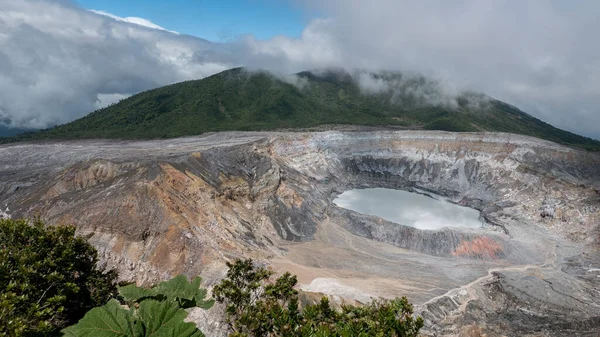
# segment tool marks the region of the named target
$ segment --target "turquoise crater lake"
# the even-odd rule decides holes
[[[369,189],[356,189],[347,191],[339,195],[334,201],[337,206],[364,214],[376,216],[392,222],[425,230],[434,230],[448,227],[479,228],[483,226],[479,211],[451,203],[442,199],[436,199],[420,194],[399,190],[380,188],[371,188]]]

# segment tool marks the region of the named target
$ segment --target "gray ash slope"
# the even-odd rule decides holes
[[[564,147],[547,141],[509,134],[410,131],[332,132],[307,133],[218,133],[202,137],[152,141],[80,141],[0,146],[0,205],[14,217],[40,215],[51,223],[73,223],[99,249],[103,263],[118,269],[123,280],[151,283],[179,273],[204,276],[208,286],[223,276],[225,260],[239,257],[251,257],[272,265],[277,271],[290,270],[298,274],[304,289],[357,299],[372,296],[409,296],[428,323],[424,332],[430,335],[463,335],[476,332],[489,335],[595,335],[599,334],[600,300],[600,155]],[[454,202],[480,210],[490,224],[481,230],[455,229],[424,231],[338,208],[332,201],[341,191],[364,187],[381,187],[425,191],[442,195]]]

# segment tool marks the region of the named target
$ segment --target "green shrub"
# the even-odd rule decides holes
[[[271,272],[263,268],[254,266],[252,260],[238,261],[232,264],[228,263],[229,270],[226,278],[212,290],[217,301],[226,305],[226,318],[232,337],[251,337],[274,336],[290,337],[301,336],[335,337],[401,336],[416,337],[423,324],[422,318],[412,318],[413,308],[406,298],[390,300],[375,300],[369,304],[362,306],[343,305],[339,311],[332,308],[327,298],[322,298],[320,303],[299,308],[298,293],[294,288],[297,283],[297,277],[287,273],[270,283]]]
[[[85,239],[74,236],[75,228],[66,226],[47,227],[39,220],[32,221],[22,220],[0,219],[0,336],[58,336],[61,329],[78,321],[86,311],[105,303],[116,294],[115,271],[106,272],[97,268],[97,252]]]

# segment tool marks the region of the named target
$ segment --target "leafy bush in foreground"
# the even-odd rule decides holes
[[[96,268],[98,252],[84,239],[74,237],[75,228],[69,227],[47,227],[40,221],[0,219],[0,336],[58,336],[60,332],[69,337],[146,337],[200,337],[204,336],[194,323],[186,323],[187,308],[198,307],[206,309],[212,307],[214,301],[205,301],[206,290],[200,288],[201,278],[196,278],[189,282],[185,276],[181,275],[150,288],[144,288],[133,285],[118,287],[118,294],[124,303],[117,302],[116,272],[105,272]],[[300,309],[298,297],[296,276],[287,273],[272,282],[272,272],[254,265],[252,259],[228,264],[228,276],[212,290],[216,300],[226,305],[226,317],[232,337],[279,336],[285,337],[306,336],[327,337],[416,336],[423,325],[422,318],[413,318],[413,307],[406,298],[391,300],[376,300],[364,306],[343,305],[339,311],[333,308],[325,296],[320,302]]]
[[[226,317],[232,337],[247,337],[280,336],[284,337],[307,336],[325,337],[334,336],[338,337],[397,336],[416,337],[423,324],[422,318],[412,318],[413,308],[406,298],[391,300],[376,300],[365,306],[343,305],[340,312],[332,308],[327,298],[323,297],[319,304],[309,305],[299,310],[298,293],[294,288],[297,283],[297,277],[287,273],[272,282],[268,282],[273,273],[261,267],[255,267],[252,260],[238,261],[232,264],[228,263],[229,270],[226,278],[212,290],[216,300],[226,305]]]
[[[42,221],[13,220],[0,218],[0,336],[58,336],[60,329],[78,321],[86,311],[103,304],[116,294],[115,278],[117,274],[113,271],[105,272],[96,267],[98,260],[96,251],[85,239],[74,236],[75,228],[65,226],[45,227]]]
[[[148,289],[130,285],[119,287],[119,294],[127,304],[128,309],[124,308],[117,300],[111,300],[104,306],[93,309],[76,325],[63,330],[64,336],[73,337],[95,336],[102,337],[142,337],[146,336],[163,337],[200,337],[204,336],[194,323],[187,323],[183,321],[187,316],[185,309],[193,307],[208,309],[213,305],[214,301],[205,301],[206,290],[200,288],[201,278],[197,277],[190,283],[184,275],[180,275],[170,280]]]

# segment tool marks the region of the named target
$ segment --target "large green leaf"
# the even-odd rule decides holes
[[[194,297],[193,301],[196,307],[198,307],[206,310],[211,308],[214,304],[215,301],[213,300],[206,301],[205,298],[207,294],[207,293],[206,289],[200,288],[198,288]],[[196,284],[200,284],[201,282],[201,278],[197,277],[194,281],[193,283]],[[198,281],[195,280],[197,279]]]
[[[204,301],[206,294],[206,290],[200,288],[201,280],[200,276],[195,278],[189,283],[185,275],[179,275],[168,281],[162,282],[152,289],[156,294],[165,296],[169,301],[177,301],[182,308],[187,308],[197,306],[206,309],[212,307],[213,301]]]
[[[197,329],[196,325],[192,323],[187,323],[183,321],[187,316],[187,312],[179,307],[175,302],[168,301],[146,300],[140,303],[138,314],[139,318],[143,323],[145,327],[145,336],[162,337],[203,337],[201,331]]]
[[[154,297],[156,294],[154,290],[140,287],[137,287],[134,283],[126,286],[120,287],[118,289],[119,294],[121,295],[126,302],[139,302],[146,298]]]
[[[160,283],[153,289],[158,293],[163,295],[169,299],[173,300],[177,298],[185,300],[192,300],[195,296],[200,287],[200,283],[201,279],[198,277],[196,278],[190,283],[185,275],[179,275],[169,280]]]
[[[62,330],[63,334],[68,337],[84,337],[88,336],[99,337],[134,337],[133,330],[133,319],[131,313],[120,306],[119,302],[113,299],[109,301],[106,305],[92,309],[75,325]]]
[[[209,309],[214,305],[214,300],[206,301],[205,298],[207,294],[205,289],[200,288],[201,278],[197,277],[190,282],[187,281],[187,277],[182,274],[168,281],[163,282],[150,289],[139,287],[133,284],[118,288],[119,293],[126,302],[140,302],[145,299],[153,298],[159,300],[165,299],[171,301],[176,301],[183,309],[195,306],[205,309]]]
[[[175,301],[161,301],[150,299],[145,299],[139,305],[138,313],[133,315],[133,310],[127,311],[115,300],[111,300],[106,305],[90,310],[78,324],[65,329],[61,332],[67,337],[184,337],[205,337],[194,323],[187,323],[183,321],[187,316],[187,312],[179,307]]]
[[[210,309],[214,305],[215,301],[214,299],[208,300],[209,301],[204,300],[204,296],[195,298],[195,306],[206,310]]]

